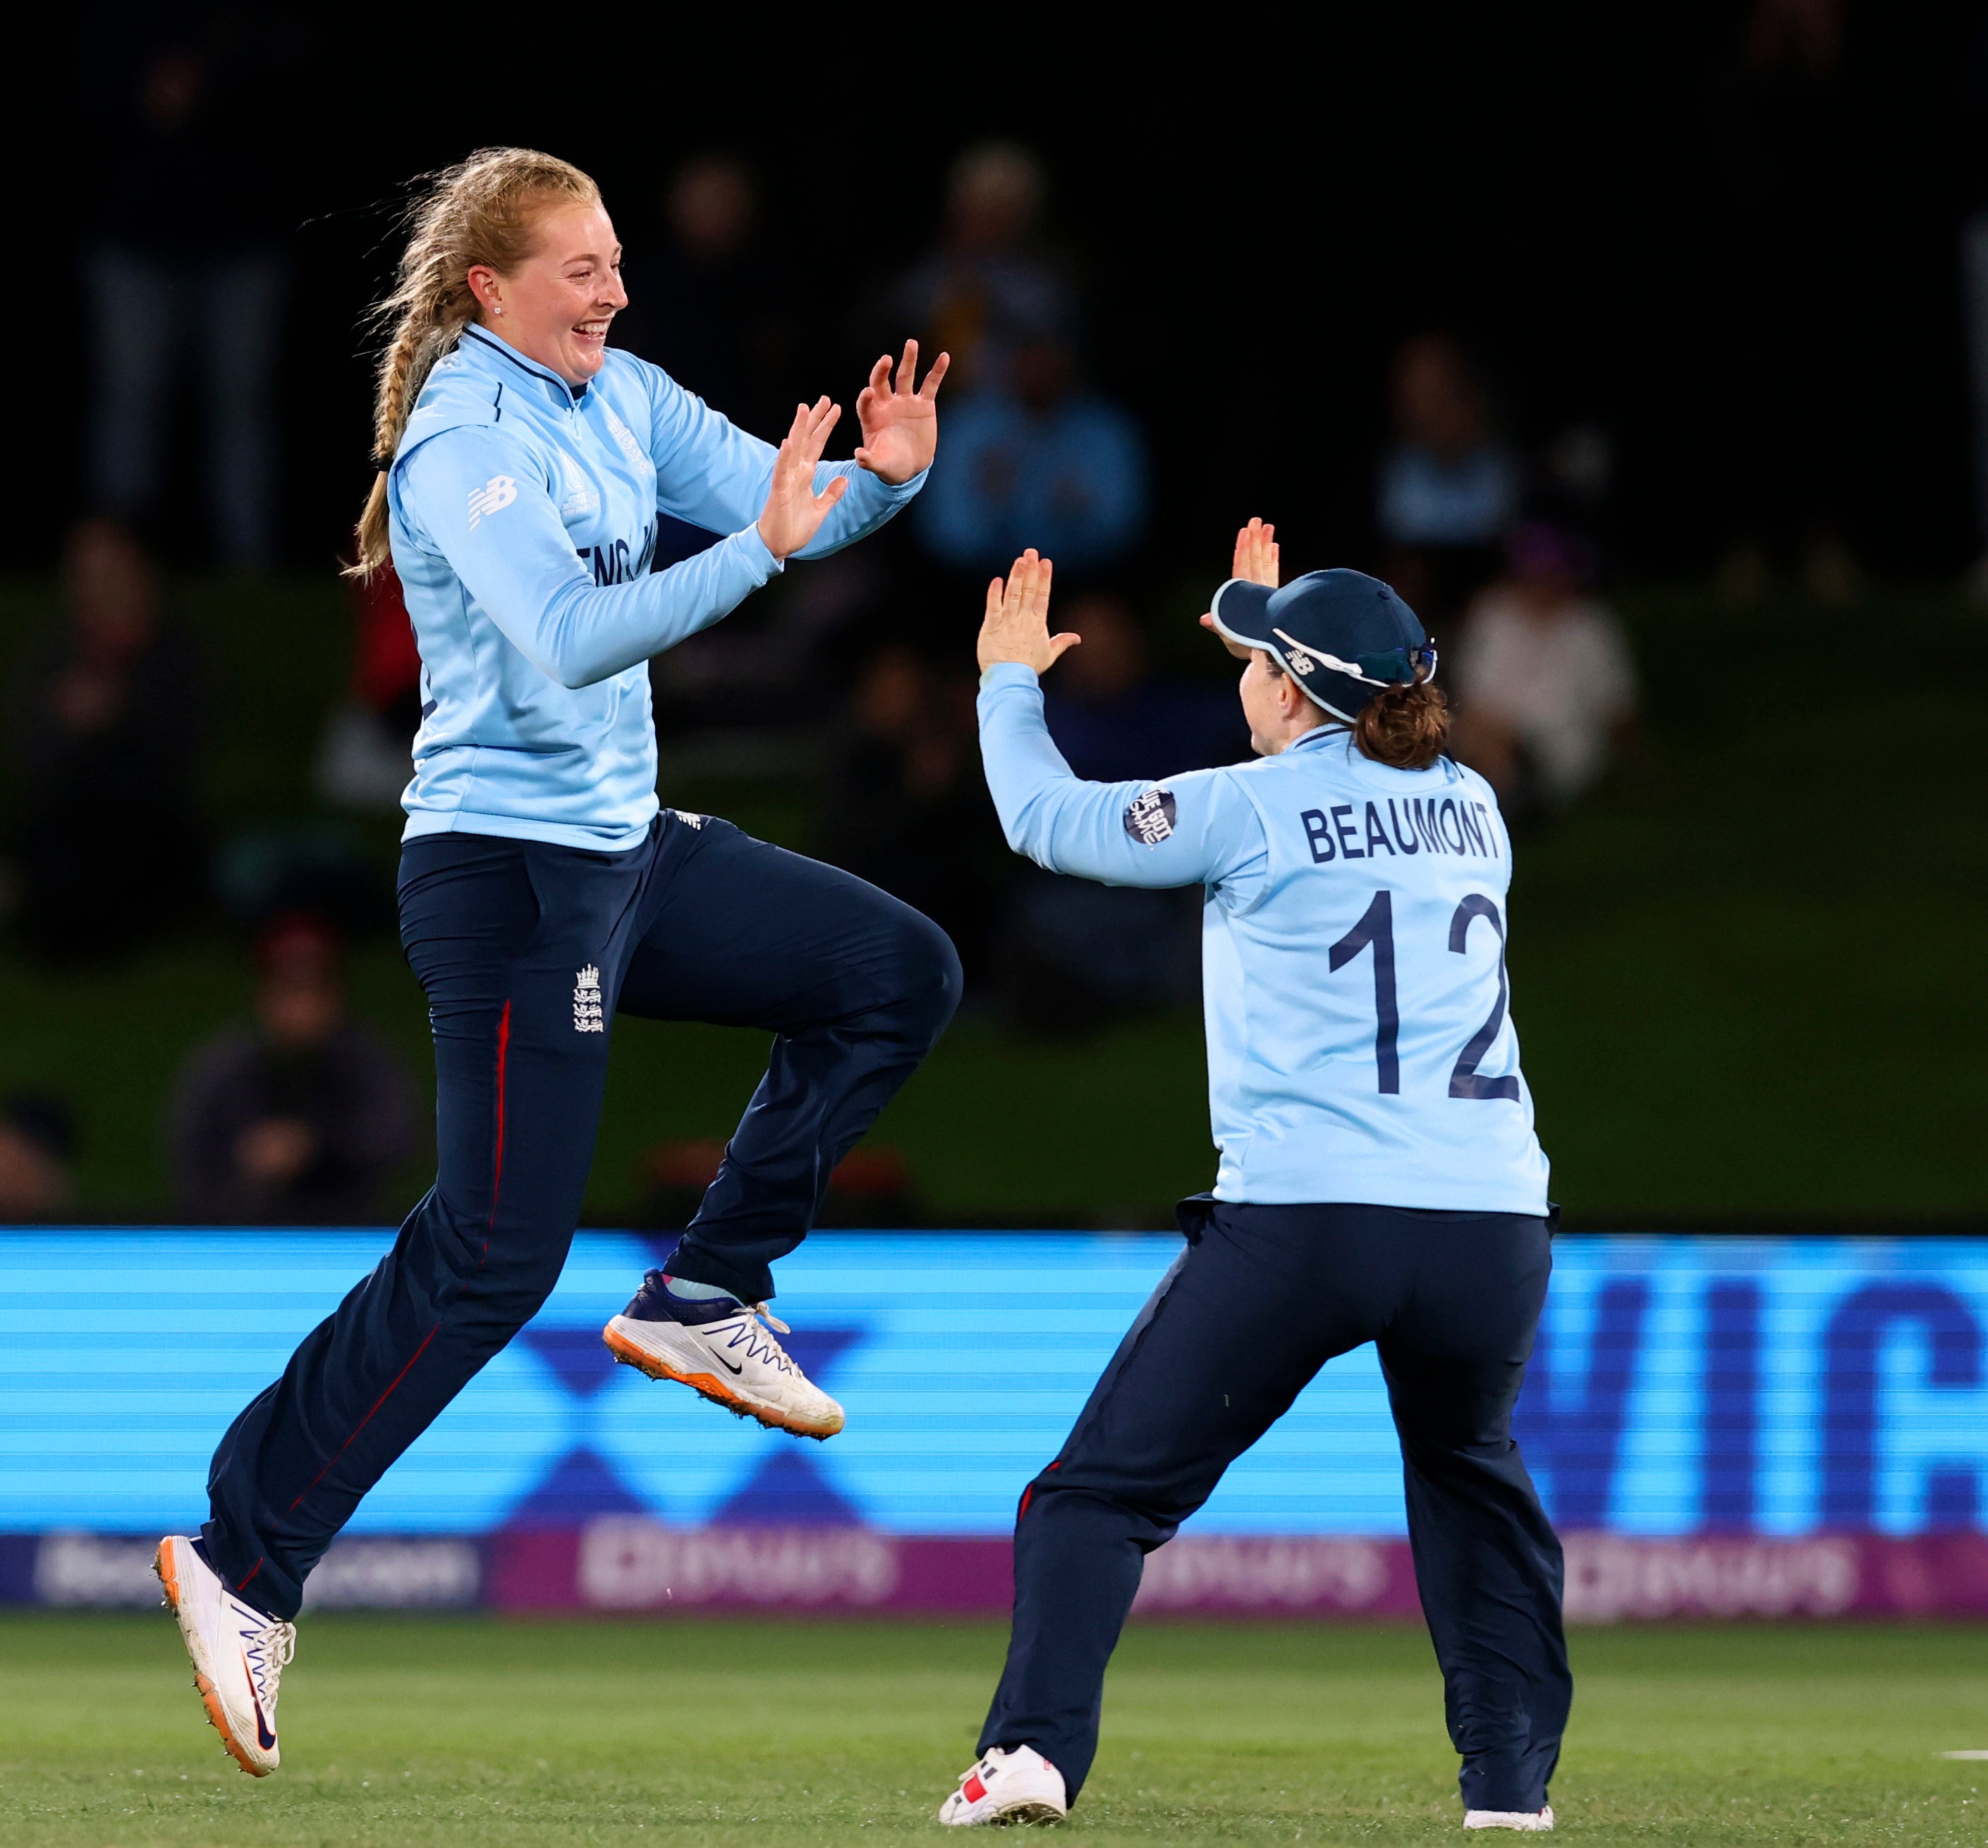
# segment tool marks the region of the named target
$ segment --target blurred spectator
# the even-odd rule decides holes
[[[1456,733],[1456,755],[1490,779],[1510,820],[1519,822],[1564,809],[1601,779],[1618,760],[1633,734],[1638,693],[1632,658],[1618,620],[1585,587],[1591,569],[1581,542],[1562,528],[1531,522],[1513,535],[1506,576],[1478,597],[1466,619],[1455,667],[1459,709]]]
[[[166,431],[183,367],[195,372],[206,454],[205,486],[219,556],[232,569],[265,569],[276,563],[279,549],[275,379],[288,278],[283,185],[294,183],[282,157],[288,68],[299,55],[296,26],[276,13],[217,8],[205,15],[150,12],[125,48],[106,45],[103,66],[93,61],[76,140],[90,179],[83,275],[90,322],[93,401],[87,451],[88,492],[96,508],[140,523],[157,512],[168,474]]]
[[[653,243],[633,242],[623,266],[631,306],[615,319],[614,342],[653,363],[746,430],[773,439],[786,429],[798,395],[813,396],[791,377],[800,334],[793,284],[773,246],[761,237],[759,189],[746,166],[729,155],[709,152],[685,162],[672,177],[665,201],[664,236]]]
[[[912,515],[922,542],[942,563],[964,572],[1004,571],[1024,548],[1033,546],[1067,573],[1107,566],[1126,555],[1144,525],[1148,508],[1146,449],[1138,423],[1117,404],[1079,387],[1075,354],[1060,340],[1043,335],[1016,349],[1013,358],[1013,390],[989,390],[968,399],[947,413],[945,439]]]
[[[148,557],[125,529],[100,518],[83,522],[69,533],[63,557],[66,613],[59,627],[29,653],[15,694],[12,740],[25,782],[20,853],[22,927],[32,946],[52,958],[83,958],[127,948],[171,926],[197,893],[201,848],[194,799],[205,681],[197,647],[184,630],[162,617],[157,577]]]
[[[69,1205],[73,1191],[70,1167],[77,1147],[73,1113],[62,1100],[45,1093],[19,1093],[0,1104],[0,1223],[32,1223],[55,1218]]]
[[[1097,593],[1073,597],[1060,611],[1057,626],[1075,631],[1084,639],[1044,681],[1046,721],[1056,744],[1078,778],[1104,782],[1155,778],[1246,758],[1249,748],[1232,694],[1215,686],[1161,679],[1151,671],[1146,637],[1124,601],[1114,595]]]
[[[197,1051],[183,1069],[178,1086],[173,1138],[181,1212],[194,1223],[368,1224],[377,1212],[381,1185],[413,1150],[414,1135],[411,1087],[401,1063],[374,1033],[349,1021],[333,935],[316,920],[296,917],[273,926],[260,945],[262,970],[252,1029],[227,1031]]]
[[[421,664],[397,576],[390,563],[362,579],[350,581],[357,617],[357,656],[350,696],[333,712],[321,744],[316,776],[320,792],[339,806],[363,811],[397,813],[412,773],[411,743],[421,721]]]
[[[1011,390],[1016,384],[1012,365],[1017,350],[1051,328],[1067,339],[1076,331],[1076,300],[1062,267],[1043,254],[1036,241],[1047,185],[1041,164],[1033,154],[1015,144],[996,141],[972,147],[960,156],[950,174],[941,242],[900,282],[891,306],[935,353],[944,350],[952,356],[948,388],[955,401],[980,389]]]
[[[1485,391],[1457,343],[1445,334],[1430,332],[1406,340],[1395,356],[1390,380],[1392,442],[1380,463],[1377,485],[1377,524],[1385,553],[1383,573],[1442,640],[1441,632],[1496,568],[1498,543],[1519,511],[1523,485],[1517,461],[1493,434]]]
[[[861,668],[852,692],[846,728],[838,742],[823,817],[823,857],[877,884],[928,915],[952,935],[971,978],[984,967],[993,900],[1007,856],[980,771],[972,678],[942,677],[909,647],[891,644],[877,651]]]

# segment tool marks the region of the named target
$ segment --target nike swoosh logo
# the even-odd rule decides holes
[[[252,1672],[245,1651],[243,1654],[243,1666],[248,1681],[255,1717],[259,1744],[264,1751],[274,1750],[277,1745],[277,1736],[269,1726],[262,1708]]]
[[[718,1360],[736,1376],[742,1375],[742,1364],[733,1364],[725,1356],[714,1348],[711,1351]]]

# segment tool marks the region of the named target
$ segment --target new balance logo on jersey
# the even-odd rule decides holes
[[[472,491],[468,497],[468,529],[473,532],[486,515],[493,514],[512,504],[517,498],[517,485],[515,478],[505,475],[492,477],[482,488]]]
[[[604,1032],[604,1017],[600,972],[597,967],[590,965],[578,971],[573,998],[573,1021],[575,1030],[580,1032]]]

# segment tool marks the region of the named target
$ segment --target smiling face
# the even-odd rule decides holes
[[[470,269],[467,279],[479,305],[478,323],[526,356],[556,372],[570,385],[583,385],[598,373],[604,362],[609,327],[614,315],[628,302],[620,276],[621,248],[604,207],[597,203],[561,204],[546,211],[537,223],[532,253],[507,274],[482,265]]]

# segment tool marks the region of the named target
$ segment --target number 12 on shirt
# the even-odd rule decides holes
[[[1329,951],[1329,968],[1335,973],[1367,950],[1371,949],[1377,1026],[1374,1046],[1378,1092],[1385,1095],[1400,1093],[1398,1045],[1399,1021],[1391,890],[1378,890],[1357,922]],[[1520,1094],[1517,1076],[1488,1076],[1479,1073],[1477,1066],[1493,1042],[1503,1022],[1509,1001],[1509,985],[1504,958],[1503,924],[1496,904],[1487,896],[1472,893],[1461,900],[1450,921],[1447,946],[1452,953],[1464,954],[1471,925],[1478,917],[1486,919],[1499,940],[1497,998],[1489,1015],[1460,1051],[1449,1079],[1449,1095],[1454,1099],[1516,1100]]]

